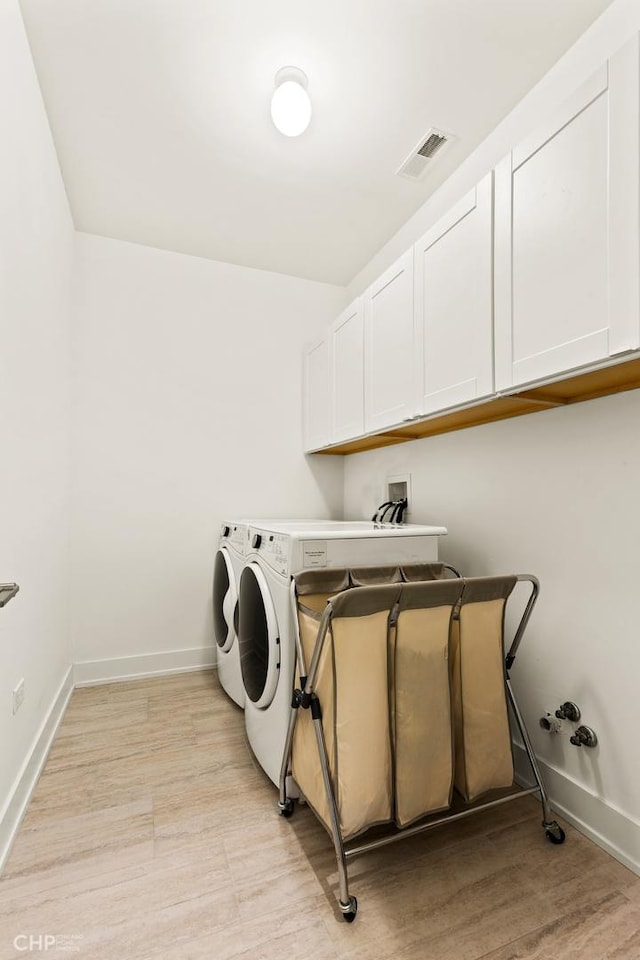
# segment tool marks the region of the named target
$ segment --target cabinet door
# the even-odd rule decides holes
[[[370,431],[397,424],[415,414],[415,382],[413,286],[413,249],[405,254],[365,292],[365,429]]]
[[[639,347],[639,136],[640,110],[637,36],[574,94],[538,132],[510,153],[496,170],[495,315],[496,351],[496,387],[501,390],[600,361]]]
[[[331,442],[338,442],[360,436],[364,431],[364,326],[362,297],[359,297],[339,316],[330,329],[330,377],[331,399]]]
[[[492,173],[486,177],[443,218],[433,226],[415,247],[415,294],[418,343],[416,353],[418,361],[417,381],[420,386],[420,411],[426,414],[475,400],[493,393],[493,252]]]
[[[304,395],[304,448],[306,452],[329,445],[330,439],[329,367],[328,340],[325,338],[315,343],[304,352],[303,361]]]

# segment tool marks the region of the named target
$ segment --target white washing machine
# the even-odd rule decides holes
[[[227,694],[237,705],[244,708],[245,692],[241,672],[239,646],[237,637],[239,616],[239,585],[248,545],[248,533],[250,526],[262,526],[277,522],[269,520],[243,519],[224,521],[221,526],[219,543],[214,560],[212,599],[216,662],[220,684]],[[294,521],[299,524],[307,521]]]
[[[214,633],[216,644],[216,658],[218,674],[221,685],[230,698],[244,708],[245,696],[240,664],[239,646],[237,637],[238,627],[238,594],[241,575],[244,566],[248,526],[245,522],[228,521],[222,524],[219,543],[214,562],[213,585],[212,594]]]
[[[249,526],[244,568],[240,579],[238,636],[242,677],[245,693],[245,717],[247,736],[254,755],[274,784],[278,783],[291,706],[295,661],[295,629],[290,601],[290,581],[293,574],[307,568],[400,564],[435,561],[438,555],[438,538],[448,533],[445,527],[413,525],[397,527],[377,527],[371,522],[312,521],[304,523],[283,521],[264,526]]]

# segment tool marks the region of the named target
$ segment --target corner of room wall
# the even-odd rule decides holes
[[[73,332],[73,389],[72,642],[78,682],[90,682],[139,673],[188,668],[212,662],[211,575],[221,521],[246,516],[340,518],[344,492],[342,458],[310,458],[302,454],[302,345],[320,335],[345,303],[345,288],[85,234],[77,234],[78,263]],[[117,603],[103,605],[105,582],[117,593]]]
[[[0,499],[3,509],[0,549],[0,581],[18,582],[21,591],[0,613],[0,866],[5,857],[47,753],[51,737],[70,692],[69,587],[68,567],[70,474],[69,427],[69,327],[71,275],[73,268],[73,222],[17,0],[2,0],[0,15],[0,114],[3,119],[3,145],[0,155],[0,270],[4,278],[0,294],[1,351],[0,356],[0,407],[3,411],[3,465],[0,474]],[[24,701],[14,715],[12,691],[24,679]]]

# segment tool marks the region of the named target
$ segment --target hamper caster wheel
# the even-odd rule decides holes
[[[558,845],[561,844],[565,841],[565,832],[555,821],[550,824],[546,825],[545,834],[550,843]]]
[[[357,898],[354,896],[350,896],[348,906],[346,909],[341,902],[340,907],[343,913],[344,922],[351,923],[355,920],[357,912]]]
[[[278,802],[279,815],[286,818],[290,818],[294,812],[294,801],[288,797],[284,802]]]

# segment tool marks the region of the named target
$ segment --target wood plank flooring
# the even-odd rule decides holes
[[[222,693],[212,672],[203,672],[79,689],[73,696],[0,883],[0,959],[38,955],[75,955],[84,960],[281,960],[286,956],[302,960],[621,960],[640,959],[640,880],[566,824],[567,842],[558,848],[544,840],[538,803],[527,797],[350,862],[351,887],[359,902],[358,917],[352,926],[341,922],[336,908],[337,874],[330,839],[309,810],[300,806],[290,821],[276,816],[277,792],[254,762],[245,741],[243,715]],[[58,937],[46,952],[26,949],[29,936]]]

